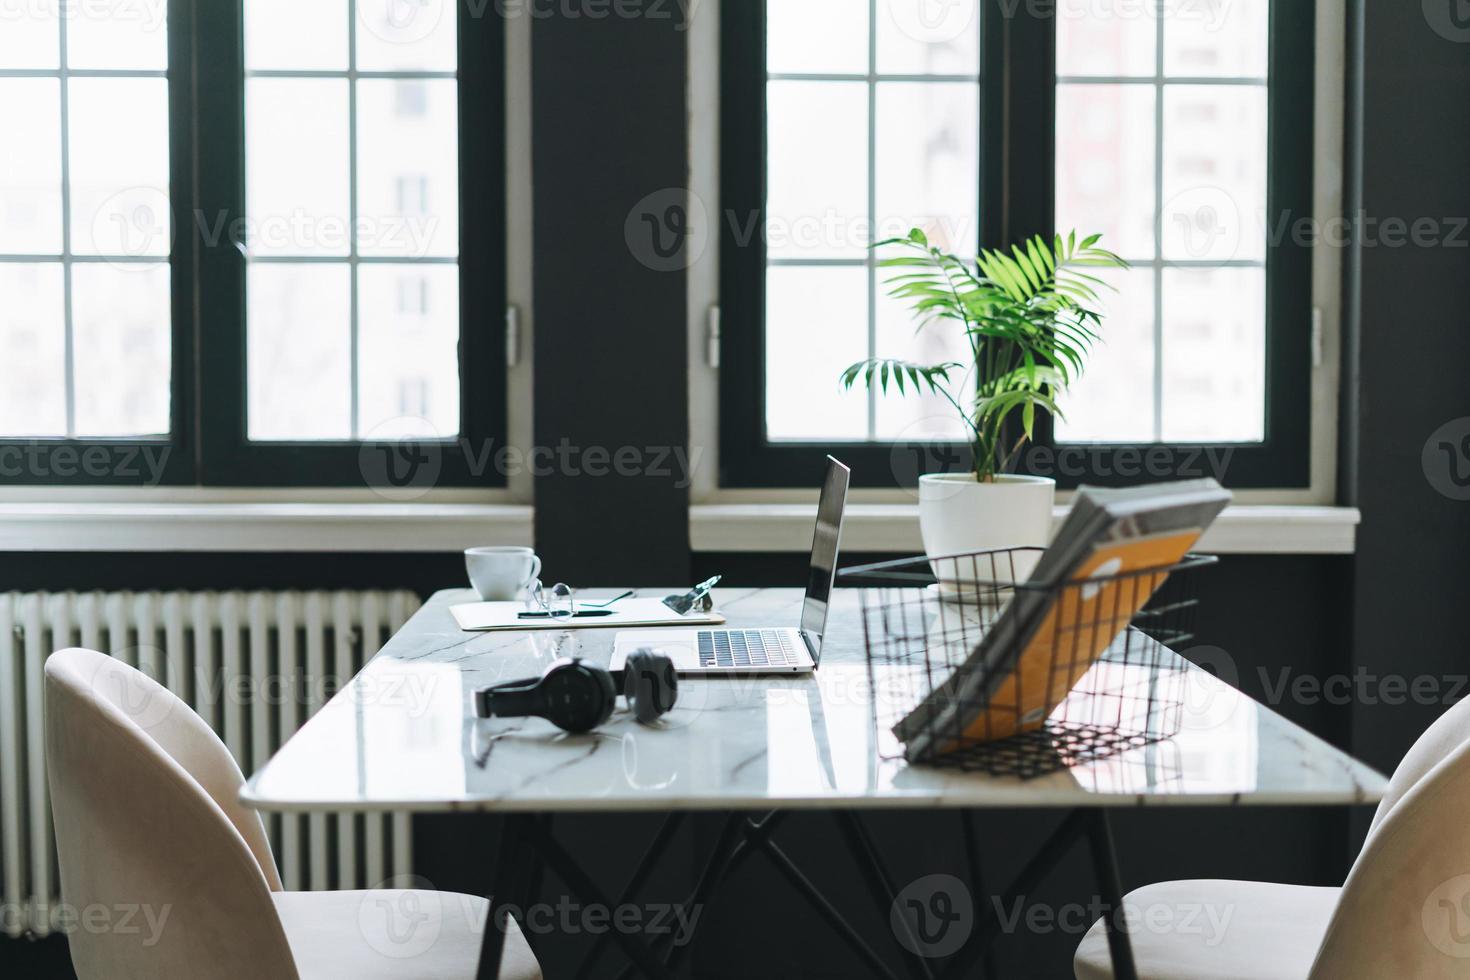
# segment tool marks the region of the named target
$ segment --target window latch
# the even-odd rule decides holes
[[[721,321],[721,307],[717,304],[710,307],[707,318],[706,358],[710,369],[720,369]]]
[[[507,306],[505,317],[505,353],[507,366],[512,367],[518,364],[520,356],[520,329],[518,308],[513,304]]]

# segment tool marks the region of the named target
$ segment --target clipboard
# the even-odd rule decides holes
[[[523,601],[472,602],[452,606],[451,611],[460,629],[469,632],[482,632],[516,630],[555,630],[675,626],[684,627],[718,626],[727,622],[719,612],[693,612],[682,616],[665,606],[660,598],[633,598],[622,599],[608,609],[608,615],[557,620],[546,618],[521,618],[521,613],[531,612]]]

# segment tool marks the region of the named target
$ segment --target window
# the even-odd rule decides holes
[[[491,380],[504,372],[503,344],[461,323],[497,323],[504,308],[503,242],[503,194],[502,20],[447,3],[379,4],[349,0],[296,3],[285,0],[174,1],[164,5],[31,4],[7,19],[0,40],[0,121],[7,143],[0,169],[0,349],[7,379],[0,387],[0,476],[8,482],[195,482],[230,485],[362,485],[364,447],[380,439],[440,443],[442,485],[503,483],[494,472],[472,472],[467,446],[500,437],[504,426],[504,385],[460,383],[467,371]],[[152,450],[168,464],[124,472],[117,460]],[[462,224],[482,232],[461,248]]]
[[[905,309],[888,299],[868,244],[873,240],[906,234],[913,225],[922,225],[935,243],[969,250],[978,239],[979,25],[974,2],[949,7],[956,28],[933,40],[917,40],[881,12],[872,28],[867,23],[868,5],[774,2],[768,7],[765,97],[767,113],[765,268],[767,343],[765,382],[767,435],[774,443],[826,438],[865,440],[955,436],[959,431],[935,401],[853,396],[810,382],[811,377],[836,376],[853,361],[913,345]],[[945,360],[958,352],[932,332],[917,340],[925,355]],[[830,14],[841,29],[822,32],[812,18]]]
[[[399,313],[404,315],[423,316],[429,312],[429,279],[423,275],[408,275],[400,274],[397,281],[397,308]]]
[[[446,302],[436,319],[407,336],[383,313],[406,271],[433,268],[440,292],[458,295],[457,55],[453,20],[442,21],[410,43],[384,44],[397,31],[378,4],[364,3],[359,18],[316,10],[310,44],[300,43],[300,4],[271,0],[245,0],[245,133],[247,241],[248,435],[255,442],[359,439],[388,433],[450,438],[459,434],[458,309]],[[422,365],[431,384],[428,417],[408,417],[380,393],[400,389],[399,372],[415,377]],[[399,111],[401,84],[415,84],[424,112],[406,116]],[[430,186],[439,186],[442,208],[431,208]]]
[[[429,103],[427,87],[419,82],[410,80],[399,80],[394,87],[396,115],[407,118],[425,116],[428,112]]]
[[[22,483],[59,482],[79,478],[121,483],[186,473],[185,461],[173,452],[182,425],[172,397],[175,359],[170,208],[170,106],[167,29],[159,9],[121,21],[93,8],[32,4],[6,18],[0,37],[0,126],[6,148],[0,158],[0,432],[0,479]]]
[[[1105,339],[1064,403],[1066,421],[1045,420],[1021,468],[1070,484],[1218,474],[1235,487],[1302,487],[1309,471],[1310,250],[1279,232],[1311,212],[1312,5],[1255,0],[1177,5],[1107,4],[1070,0],[1046,6],[903,0],[770,0],[724,7],[722,66],[721,483],[728,486],[791,486],[832,451],[855,463],[855,477],[872,486],[911,483],[919,472],[965,463],[958,426],[941,400],[840,391],[835,379],[845,365],[874,354],[926,361],[964,360],[964,342],[939,330],[914,331],[909,312],[886,297],[869,243],[917,227],[960,255],[1059,230],[1100,231],[1133,269],[1108,276],[1118,290],[1105,298]]]
[[[1062,442],[1259,443],[1265,437],[1266,231],[1259,219],[1267,213],[1268,66],[1269,0],[1242,0],[1165,17],[1100,17],[1079,0],[1071,0],[1058,19],[1056,197],[1059,226],[1101,231],[1134,268],[1114,280],[1119,290],[1109,298],[1108,342],[1098,348],[1088,373],[1063,403],[1070,419],[1056,428]]]
[[[430,215],[429,197],[430,178],[422,175],[401,175],[394,180],[396,206],[398,214],[403,217],[414,215]]]
[[[429,411],[430,399],[430,382],[426,378],[405,377],[399,379],[399,398],[398,411],[405,416],[421,416]]]

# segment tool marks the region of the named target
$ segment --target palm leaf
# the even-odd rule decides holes
[[[843,387],[852,388],[858,381],[886,392],[891,384],[902,395],[927,392],[942,394],[959,410],[973,435],[977,475],[985,479],[1008,456],[999,443],[1008,421],[1018,414],[1025,440],[1033,435],[1038,409],[1061,417],[1057,396],[1082,375],[1087,354],[1100,338],[1099,291],[1109,286],[1094,270],[1127,268],[1126,262],[1100,245],[1101,235],[1032,236],[1005,249],[982,249],[971,264],[934,246],[917,227],[904,237],[885,239],[873,247],[898,250],[878,259],[876,267],[894,272],[885,281],[888,296],[904,302],[913,314],[917,331],[931,324],[958,324],[970,346],[974,362],[927,365],[891,358],[872,358],[850,366],[841,374]],[[951,373],[962,368],[972,393],[958,397],[950,391]]]

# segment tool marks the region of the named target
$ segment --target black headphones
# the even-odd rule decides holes
[[[623,670],[612,672],[577,658],[556,660],[541,677],[501,684],[475,691],[475,711],[480,718],[541,717],[570,733],[583,734],[606,722],[613,712],[619,692],[626,697],[639,723],[650,725],[673,708],[677,700],[677,678],[671,658],[645,649],[630,653]]]

